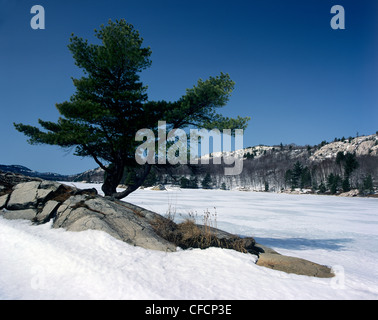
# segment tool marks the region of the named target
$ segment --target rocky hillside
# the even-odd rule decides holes
[[[89,170],[88,170],[80,174],[78,174],[72,177],[70,181],[81,182],[101,183],[104,181],[104,170],[100,168],[95,168],[97,169]],[[66,180],[61,180],[64,181]]]
[[[153,170],[153,176],[149,180],[149,184],[174,184],[180,186],[183,180],[189,181],[191,187],[201,187],[206,175],[210,175],[210,187],[215,188],[236,189],[262,191],[276,191],[291,189],[293,185],[293,176],[290,177],[290,172],[299,164],[302,169],[301,175],[307,175],[306,180],[297,186],[318,190],[322,185],[327,187],[329,176],[332,174],[345,180],[345,170],[343,162],[337,160],[338,154],[350,154],[354,155],[358,165],[348,177],[349,188],[361,188],[365,179],[370,177],[375,188],[378,188],[378,134],[367,136],[344,138],[328,143],[324,141],[318,145],[314,146],[281,145],[271,146],[260,145],[231,152],[231,155],[237,155],[243,158],[243,172],[236,176],[224,176],[225,165],[187,165],[174,168],[160,168]],[[81,181],[95,183],[103,183],[104,171],[99,168],[76,175],[66,176],[55,174],[38,173],[22,166],[0,166],[0,170],[21,173],[29,176],[58,181]],[[215,153],[202,157],[209,159],[211,164],[215,157],[221,157],[222,153]],[[341,181],[337,189],[342,189]],[[127,180],[120,183],[127,183]]]
[[[378,135],[377,134],[373,135],[359,137],[346,139],[340,139],[340,141],[335,141],[331,143],[325,144],[319,149],[315,151],[313,155],[311,155],[310,160],[313,161],[322,161],[326,159],[335,158],[338,152],[348,153],[354,153],[358,156],[378,156]]]
[[[350,174],[348,171],[348,182],[351,188],[361,188],[365,180],[370,177],[375,187],[378,188],[378,134],[354,138],[340,139],[330,143],[324,142],[315,146],[298,146],[294,145],[258,146],[251,147],[231,153],[233,155],[237,154],[244,157],[243,164],[243,172],[237,176],[224,176],[224,165],[181,166],[168,172],[157,171],[159,182],[180,184],[181,177],[196,182],[200,188],[201,183],[209,173],[212,186],[216,188],[237,189],[264,191],[279,191],[293,188],[294,173],[295,169],[301,168],[300,178],[306,178],[301,186],[298,181],[298,187],[319,190],[319,186],[328,184],[328,179],[331,174],[345,180],[346,155],[358,162]],[[212,154],[208,156],[212,160],[222,154]],[[339,189],[343,189],[340,181]]]

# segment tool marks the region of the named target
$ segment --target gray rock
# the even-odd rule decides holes
[[[43,201],[46,198],[51,194],[53,193],[53,190],[49,189],[38,189],[37,192],[36,196],[37,200],[37,202]]]
[[[53,227],[56,228],[61,228],[59,227],[66,228],[71,222],[72,224],[76,218],[77,220],[76,216],[80,213],[79,210],[74,214],[71,213],[80,207],[79,206],[78,204],[85,201],[85,196],[81,195],[78,196],[72,196],[65,201],[60,206],[57,211],[57,213],[53,223]]]
[[[46,189],[50,190],[54,192],[58,190],[61,185],[60,183],[52,181],[42,181],[39,187],[39,189]]]
[[[4,208],[5,207],[8,200],[9,196],[10,195],[6,194],[2,196],[0,196],[0,209]]]
[[[60,206],[53,224],[53,228],[64,228],[70,231],[99,230],[105,231],[114,237],[130,244],[148,249],[171,252],[176,251],[176,246],[157,235],[150,223],[148,219],[152,219],[152,214],[147,219],[138,209],[138,207],[133,208],[130,204],[124,206],[119,202],[115,202],[99,196],[77,195],[69,198]]]
[[[32,221],[36,216],[37,214],[37,210],[33,209],[26,209],[22,210],[12,210],[14,211],[8,210],[4,210],[3,215],[4,218],[10,220],[15,220],[19,219],[28,220]]]
[[[11,194],[9,201],[7,205],[7,209],[13,210],[17,210],[28,209],[35,207],[37,203],[37,191],[39,186],[41,182],[37,181],[30,181],[32,182],[21,183],[15,186],[14,190]]]
[[[37,215],[35,221],[39,223],[43,223],[48,221],[55,211],[60,205],[60,203],[56,201],[52,200],[50,200],[44,205],[43,210],[39,213]]]
[[[121,238],[118,233],[111,229],[107,223],[100,217],[95,215],[91,215],[83,214],[83,215],[70,224],[68,224],[66,230],[75,232],[79,232],[87,230],[96,230],[105,232],[117,239],[122,241],[125,240]]]
[[[258,260],[256,264],[260,266],[266,267],[275,270],[282,271],[287,273],[291,273],[308,276],[322,278],[330,278],[335,276],[330,267],[322,265],[300,258],[282,255],[278,253],[272,249],[261,245],[256,245],[261,248],[263,252],[259,254]]]

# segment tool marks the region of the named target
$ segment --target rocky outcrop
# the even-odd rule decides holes
[[[339,195],[339,196],[344,197],[355,197],[359,196],[360,193],[358,189],[354,189],[347,192],[344,192],[340,194]]]
[[[100,230],[104,231],[118,239],[143,248],[171,252],[176,250],[176,245],[159,236],[154,229],[151,222],[163,218],[157,214],[132,205],[99,196],[95,189],[81,190],[54,182],[37,179],[23,177],[17,174],[0,172],[0,183],[3,187],[0,192],[0,205],[1,215],[7,219],[26,219],[38,224],[47,222],[51,220],[53,228],[63,228],[69,231]]]
[[[337,152],[350,153],[354,153],[358,156],[370,155],[371,156],[378,156],[378,136],[376,133],[375,135],[363,136],[350,139],[346,139],[342,141],[338,141],[332,142],[323,146],[313,154],[310,158],[310,160],[315,161],[320,161],[329,158],[336,158]]]
[[[91,229],[104,231],[116,238],[130,244],[148,249],[173,252],[176,251],[176,246],[158,235],[151,224],[151,220],[158,219],[157,214],[141,209],[136,206],[126,205],[117,201],[113,201],[103,197],[90,195],[77,195],[69,198],[58,208],[53,224],[53,228],[64,228],[70,231],[81,231]]]
[[[213,246],[237,250],[241,252],[254,254],[259,256],[258,265],[286,272],[317,277],[332,277],[333,275],[330,268],[316,264],[306,260],[281,255],[271,249],[258,244],[250,237],[242,238],[214,228],[188,223],[179,225],[153,212],[137,206],[98,195],[95,189],[80,190],[59,183],[26,177],[12,173],[5,173],[0,171],[0,215],[7,219],[25,219],[37,224],[45,223],[52,220],[52,228],[63,228],[69,231],[101,230],[122,241],[148,249],[170,252],[175,252],[178,245],[183,248],[205,248]]]

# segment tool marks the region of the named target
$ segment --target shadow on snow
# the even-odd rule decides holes
[[[346,244],[350,243],[355,240],[347,238],[331,239],[317,239],[295,238],[273,238],[255,237],[256,242],[269,247],[287,249],[297,250],[318,249],[333,250],[337,251],[346,248]]]

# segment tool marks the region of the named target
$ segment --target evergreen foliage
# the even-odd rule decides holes
[[[292,189],[299,188],[303,189],[304,188],[309,188],[312,186],[312,182],[311,175],[309,168],[307,166],[303,167],[303,166],[298,160],[294,165],[292,169],[288,169],[285,174],[285,183],[289,184],[290,185]]]
[[[329,191],[330,189],[331,194],[336,194],[336,193],[339,189],[341,185],[342,180],[340,176],[341,175],[331,173],[327,178],[327,184]]]
[[[197,177],[196,177],[189,179],[182,177],[180,180],[180,187],[182,188],[197,189],[198,187],[198,181]]]
[[[68,47],[73,56],[75,63],[84,73],[83,77],[73,80],[76,91],[69,100],[55,105],[61,115],[57,122],[38,120],[42,129],[20,123],[14,124],[16,129],[29,137],[29,143],[56,145],[65,148],[75,148],[75,155],[82,157],[92,157],[106,173],[102,189],[105,195],[120,199],[125,197],[143,184],[151,169],[151,163],[140,167],[135,160],[135,150],[140,143],[135,141],[135,135],[138,130],[145,128],[157,131],[158,121],[165,121],[169,126],[167,130],[174,128],[184,128],[190,125],[207,129],[245,129],[250,117],[233,119],[220,115],[217,110],[226,105],[235,85],[229,75],[223,73],[215,77],[210,77],[206,80],[201,79],[177,101],[148,101],[147,88],[140,80],[140,73],[151,66],[151,48],[143,46],[143,39],[133,25],[123,20],[110,21],[105,25],[101,25],[100,29],[95,31],[95,37],[99,40],[99,44],[92,44],[72,33]],[[134,170],[135,176],[129,178],[130,183],[125,191],[117,193],[116,188],[124,176],[125,167]]]
[[[326,187],[322,181],[319,186],[319,192],[321,193],[325,193],[327,191]]]
[[[347,152],[345,155],[343,152],[338,152],[336,158],[336,163],[340,165],[343,165],[344,171],[344,175],[349,178],[352,172],[359,167],[359,164],[356,158],[356,157],[355,153],[351,153]]]
[[[371,174],[370,174],[366,176],[365,176],[362,181],[362,186],[361,184],[360,192],[364,194],[367,193],[372,193],[374,192],[374,188],[373,181]]]
[[[205,189],[211,189],[212,187],[212,182],[211,177],[209,173],[208,172],[202,181],[202,188]]]
[[[349,181],[348,177],[345,177],[342,182],[342,188],[344,192],[347,192],[351,190],[350,182]]]

